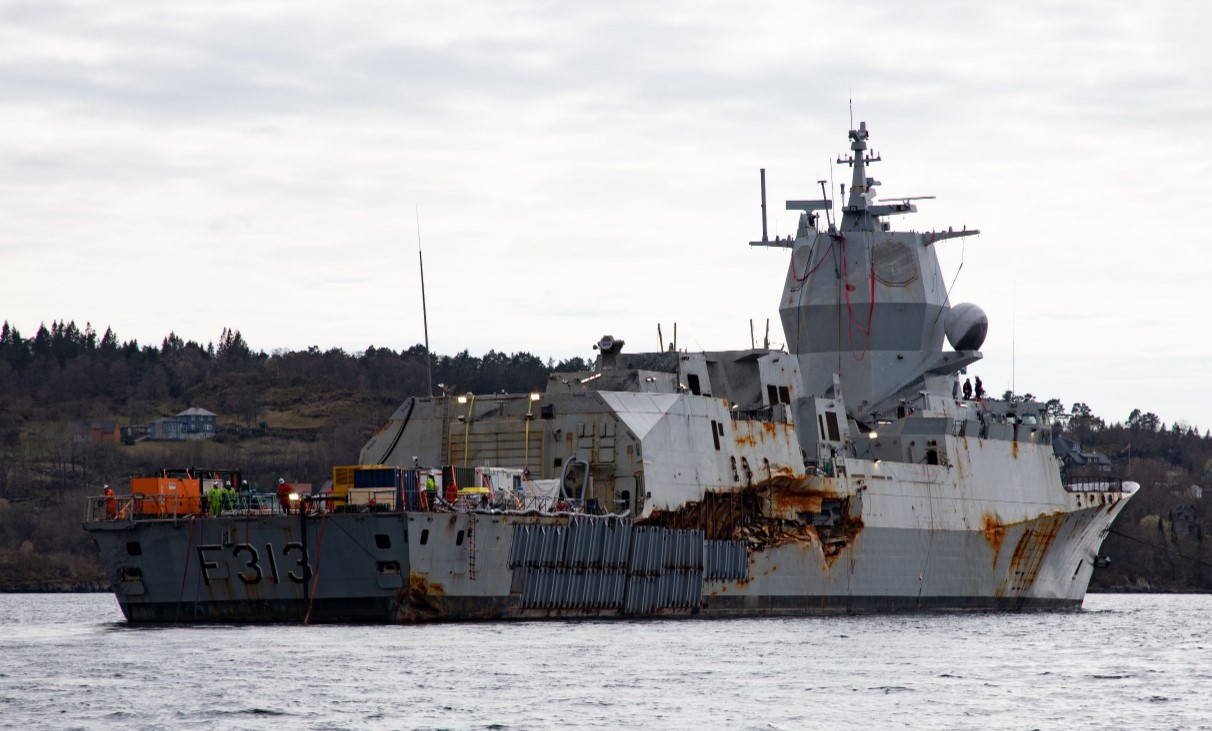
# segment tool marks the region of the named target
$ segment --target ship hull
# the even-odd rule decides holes
[[[795,616],[878,612],[1047,610],[1080,608],[1101,537],[1126,500],[1115,492],[1083,495],[1089,506],[989,530],[934,530],[864,526],[847,541],[810,533],[741,540],[709,540],[701,529],[635,525],[626,517],[471,513],[336,513],[318,516],[276,515],[90,522],[86,526],[97,541],[122,611],[131,623],[402,623],[514,619]]]

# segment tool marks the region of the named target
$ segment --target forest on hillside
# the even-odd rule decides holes
[[[272,485],[281,477],[300,483],[323,483],[334,465],[355,463],[362,445],[406,397],[429,394],[425,347],[418,345],[401,351],[372,347],[357,353],[313,347],[300,351],[254,352],[236,329],[224,329],[217,342],[199,343],[170,333],[156,346],[121,340],[109,329],[99,336],[92,327],[57,321],[26,338],[6,322],[0,328],[0,586],[41,586],[46,570],[67,586],[101,574],[91,540],[80,527],[86,495],[97,495],[103,485],[165,467],[238,467],[254,485]],[[591,365],[579,357],[556,362],[523,352],[508,354],[492,351],[478,358],[466,352],[432,357],[433,385],[454,392],[523,392],[543,388],[551,371],[586,371]],[[111,420],[124,426],[141,424],[197,406],[219,414],[216,438],[175,443],[145,442],[133,445],[96,442],[87,437],[90,425]]]
[[[90,327],[57,321],[26,338],[6,322],[0,329],[0,587],[75,586],[101,575],[90,538],[80,527],[85,495],[95,495],[103,484],[166,466],[239,466],[255,484],[272,485],[281,476],[296,482],[324,481],[333,465],[355,463],[360,447],[406,397],[430,393],[425,348],[419,345],[400,351],[373,347],[353,354],[337,349],[265,353],[252,350],[237,329],[224,329],[217,341],[203,344],[170,333],[157,345],[120,340],[109,328],[100,336]],[[1212,436],[1182,421],[1167,425],[1151,412],[1136,408],[1121,421],[1102,418],[1080,401],[1068,408],[1056,398],[1041,401],[1055,432],[1111,457],[1116,474],[1143,486],[1116,522],[1103,547],[1112,565],[1095,573],[1092,589],[1212,590],[1212,512],[1205,508],[1212,491]],[[579,357],[557,362],[528,353],[471,355],[465,351],[452,356],[432,355],[433,387],[455,392],[523,392],[543,388],[551,372],[588,370],[592,365]],[[202,407],[219,414],[217,438],[180,443],[101,444],[85,437],[90,424],[106,420],[132,426],[193,407]],[[1003,398],[1035,401],[1034,395],[1005,393]]]

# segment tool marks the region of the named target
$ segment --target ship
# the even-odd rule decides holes
[[[764,171],[761,178],[762,238],[749,244],[790,250],[779,309],[787,346],[693,353],[664,345],[654,352],[629,352],[621,338],[599,337],[592,371],[553,374],[541,390],[518,394],[442,393],[406,399],[362,448],[356,465],[334,468],[331,488],[319,494],[213,497],[239,474],[213,470],[165,471],[132,484],[131,494],[90,499],[84,527],[95,540],[122,612],[130,623],[207,622],[405,623],[505,619],[786,616],[875,612],[1080,609],[1094,569],[1107,562],[1100,545],[1138,485],[1103,474],[1076,474],[1064,469],[1044,406],[1008,393],[1000,399],[969,388],[969,368],[979,361],[989,319],[974,303],[951,305],[935,247],[978,230],[894,231],[894,217],[915,212],[918,198],[879,200],[866,122],[859,124],[837,164],[851,169],[849,188],[838,186],[839,207],[822,181],[820,198],[786,202],[799,219],[794,236],[768,237]]]

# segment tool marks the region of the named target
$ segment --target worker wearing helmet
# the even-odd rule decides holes
[[[283,479],[285,478],[280,478],[277,490],[277,494],[282,511],[285,513],[290,513],[290,495],[292,491],[292,486]]]
[[[224,487],[222,500],[223,504],[223,508],[225,511],[234,509],[236,505],[236,492],[230,481],[226,481]]]
[[[432,473],[429,473],[426,478],[425,487],[425,493],[428,509],[433,510],[436,504],[437,490],[436,482]]]
[[[224,492],[222,486],[216,483],[212,484],[208,495],[210,511],[211,515],[216,517],[221,514],[222,510]]]

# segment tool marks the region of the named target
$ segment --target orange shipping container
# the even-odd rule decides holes
[[[131,479],[131,490],[134,501],[134,513],[142,515],[178,515],[201,514],[201,480],[195,478],[173,477],[139,477]]]

